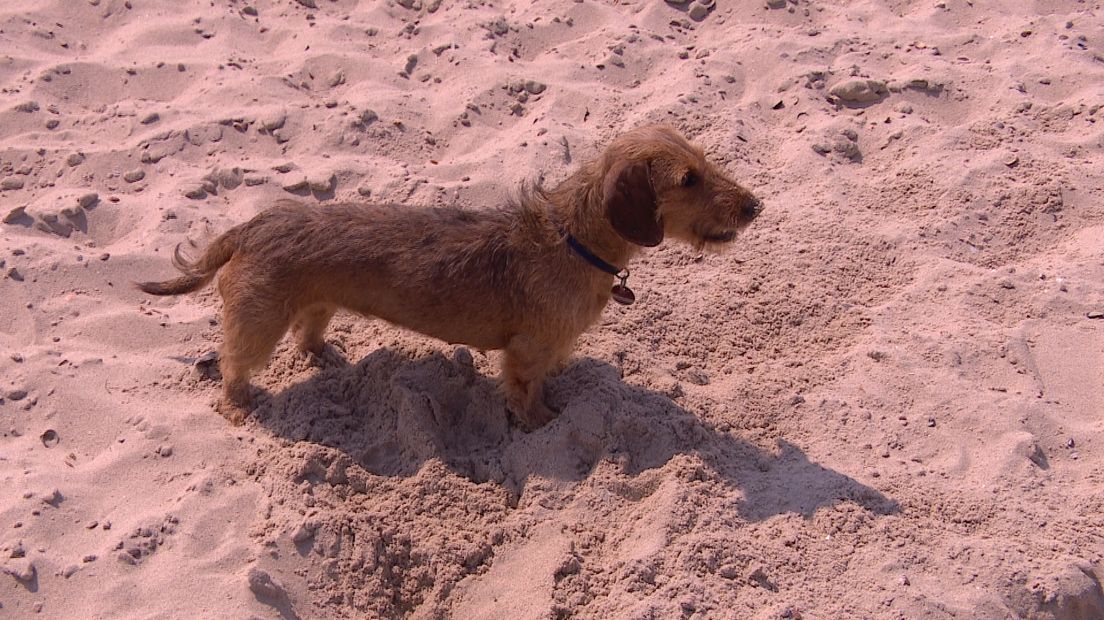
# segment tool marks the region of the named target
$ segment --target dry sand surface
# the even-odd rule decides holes
[[[1104,153],[1104,8],[1098,0],[716,0],[715,6],[647,0],[256,0],[35,0],[0,5],[0,618],[703,618],[1104,619]],[[327,366],[315,368],[285,343],[255,382],[269,391],[245,427],[231,427],[210,407],[220,387],[205,356],[219,345],[218,297],[212,290],[182,298],[145,298],[130,283],[174,275],[167,257],[182,239],[204,241],[282,198],[483,206],[502,201],[527,178],[556,182],[622,130],[650,121],[671,121],[767,202],[765,212],[725,255],[702,255],[676,243],[647,251],[631,264],[638,303],[609,307],[546,394],[562,416],[529,435],[510,426],[494,383],[496,355],[455,347],[352,316],[337,317]]]

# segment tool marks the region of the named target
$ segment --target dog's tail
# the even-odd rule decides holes
[[[196,261],[189,261],[182,251],[183,243],[177,245],[172,258],[172,265],[184,275],[167,281],[136,283],[137,288],[149,294],[162,296],[177,295],[197,291],[210,283],[220,268],[231,259],[238,247],[238,228],[233,228],[216,239]]]

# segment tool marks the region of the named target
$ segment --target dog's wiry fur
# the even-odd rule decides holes
[[[482,350],[503,349],[502,385],[509,407],[524,428],[534,429],[555,417],[541,397],[545,376],[571,353],[578,335],[596,320],[608,302],[614,278],[586,262],[564,242],[568,232],[606,262],[623,268],[641,246],[656,245],[667,235],[701,248],[721,246],[757,215],[762,206],[750,193],[728,178],[673,128],[647,125],[619,136],[602,154],[552,189],[531,188],[506,207],[482,210],[359,204],[304,205],[285,200],[217,238],[196,262],[188,262],[177,249],[173,263],[184,275],[173,280],[139,284],[142,291],[159,296],[192,292],[208,284],[221,268],[218,285],[223,302],[224,339],[219,355],[225,390],[218,409],[233,423],[241,424],[248,408],[250,371],[264,365],[289,325],[301,350],[321,354],[325,329],[337,308],[344,308],[453,343],[463,343]]]

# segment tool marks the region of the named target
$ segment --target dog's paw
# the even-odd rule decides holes
[[[539,401],[523,413],[512,411],[513,415],[519,427],[526,432],[532,432],[544,426],[556,418],[560,414],[542,402]]]
[[[240,405],[221,398],[216,404],[215,408],[217,412],[230,422],[234,426],[241,426],[250,412]]]

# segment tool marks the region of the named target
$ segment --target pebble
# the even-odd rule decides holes
[[[36,569],[34,564],[31,560],[24,558],[9,560],[5,565],[3,570],[22,583],[29,583],[34,580],[36,573]]]
[[[358,186],[356,192],[361,196],[367,198],[371,196],[372,192],[371,188],[366,186]]]
[[[786,0],[767,0],[767,4],[768,8],[773,9],[780,9],[785,8],[786,4]]]
[[[10,278],[15,281],[20,282],[24,281],[24,277],[14,266],[8,270],[7,275]]]
[[[161,116],[156,112],[151,112],[141,119],[140,123],[147,125],[155,123],[159,121]]]
[[[200,186],[201,187],[195,187],[189,188],[184,190],[184,196],[190,199],[199,200],[203,199],[208,195],[204,188]]]
[[[56,446],[60,440],[58,433],[52,429],[48,429],[39,437],[45,447],[50,448]]]
[[[282,110],[272,114],[261,119],[261,125],[265,130],[270,132],[282,128],[286,122],[287,112]]]
[[[272,599],[284,599],[287,595],[282,585],[276,581],[266,572],[260,569],[254,567],[249,570],[247,579],[250,590],[257,596]]]
[[[255,7],[251,6],[245,6],[241,11],[243,15],[254,16],[258,16],[258,11]]]
[[[85,161],[85,156],[83,153],[78,152],[70,154],[67,158],[66,162],[70,167],[74,167]]]
[[[77,198],[77,204],[82,208],[89,208],[97,204],[99,200],[98,194],[94,192],[90,192],[82,195]]]
[[[39,104],[35,101],[31,100],[17,105],[14,109],[19,112],[30,113],[37,112],[40,108]]]
[[[862,154],[857,144],[849,140],[842,139],[834,142],[832,148],[836,152],[852,160],[858,160]]]
[[[12,401],[19,401],[27,396],[27,391],[20,389],[16,389],[10,391],[6,393],[6,398]]]
[[[524,83],[524,89],[528,92],[532,94],[539,94],[545,91],[547,87],[544,83],[538,81],[532,80],[526,80]]]
[[[305,177],[297,180],[286,183],[282,187],[285,191],[294,193],[310,188],[310,183]]]
[[[43,503],[56,507],[61,503],[64,498],[60,491],[58,489],[54,489],[48,493],[43,494],[41,497]]]
[[[313,176],[308,179],[308,185],[312,191],[322,193],[330,192],[334,190],[337,182],[336,175],[332,173],[328,175]]]
[[[69,578],[74,574],[80,570],[79,565],[73,564],[66,567],[62,573],[62,577]]]
[[[222,168],[215,171],[213,180],[226,189],[234,189],[241,185],[244,181],[244,173],[242,169],[238,167]]]
[[[372,109],[364,109],[358,117],[359,123],[364,126],[367,126],[378,120],[379,118],[378,114]]]
[[[1104,319],[1104,311],[1089,311],[1086,316],[1090,319]]]
[[[1005,166],[1011,167],[1015,166],[1019,161],[1019,157],[1015,154],[1007,154],[1002,160]]]
[[[304,542],[314,537],[315,533],[315,528],[311,526],[311,524],[305,522],[299,524],[294,532],[293,531],[292,538],[293,542],[298,543]]]
[[[308,8],[317,9],[318,7],[315,0],[296,0],[299,4],[303,6]]]
[[[89,554],[82,557],[82,562],[87,563],[94,562],[97,558],[98,557],[94,554]]]
[[[865,79],[853,79],[838,84],[830,89],[830,94],[844,101],[856,103],[866,103],[878,101],[888,90],[885,83],[881,81]]]
[[[145,178],[145,172],[140,169],[135,169],[124,173],[123,177],[126,182],[133,183],[140,181]]]
[[[163,445],[158,448],[157,452],[161,457],[166,458],[172,456],[173,452],[173,449],[171,445]]]
[[[25,183],[23,179],[18,177],[9,177],[0,182],[0,189],[5,190],[14,190],[23,188]]]
[[[3,219],[3,223],[8,224],[12,224],[21,219],[25,216],[26,206],[19,206],[12,209]]]
[[[700,3],[696,2],[691,5],[688,11],[688,14],[690,18],[696,21],[701,21],[709,14],[710,8]]]

